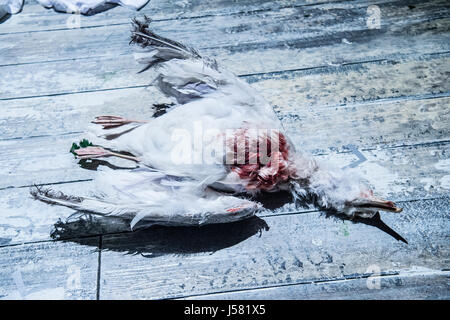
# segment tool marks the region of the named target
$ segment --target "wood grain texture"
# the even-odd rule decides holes
[[[87,17],[85,16],[80,16],[80,27],[84,28],[111,25],[126,25],[132,17],[143,14],[147,15],[156,21],[161,20],[190,19],[207,16],[226,15],[256,11],[269,10],[280,8],[310,5],[312,1],[304,0],[289,1],[277,0],[251,0],[229,1],[220,0],[198,1],[160,0],[153,0],[139,11],[131,10],[124,7],[117,7],[111,10]],[[11,19],[3,23],[0,33],[15,33],[45,31],[61,29],[71,29],[78,26],[75,23],[77,18],[72,15],[61,14],[57,14],[52,10],[48,10],[43,7],[34,0],[26,1],[20,19]],[[339,0],[326,0],[324,1],[314,1],[315,4],[334,2]]]
[[[355,279],[345,279],[313,283],[308,283],[242,291],[208,295],[202,295],[190,298],[206,300],[210,299],[217,300],[217,299],[224,300],[230,299],[235,300],[307,300],[312,299],[317,300],[321,299],[344,300],[427,300],[445,300],[449,299],[449,285],[450,273],[447,271],[436,271],[424,269],[426,270],[400,271],[399,275],[385,276],[374,276]]]
[[[91,17],[81,17],[80,28],[71,28],[69,19],[77,16],[53,13],[30,0],[24,11],[0,24],[0,282],[0,298],[129,299],[143,298],[298,299],[358,298],[411,299],[435,298],[448,299],[450,204],[449,124],[450,8],[448,1],[319,1],[174,1],[152,0],[141,12],[153,17],[156,31],[200,48],[203,53],[216,58],[261,91],[271,103],[296,146],[337,167],[354,166],[348,171],[362,174],[378,194],[400,202],[402,214],[382,213],[381,218],[390,227],[410,242],[407,246],[373,225],[330,218],[311,207],[296,207],[279,199],[269,199],[270,208],[256,218],[233,224],[194,228],[165,228],[160,226],[129,233],[128,222],[120,219],[100,218],[31,200],[27,186],[37,183],[75,195],[90,194],[95,171],[81,168],[68,151],[72,142],[80,138],[93,116],[110,113],[145,118],[152,116],[151,103],[169,102],[150,83],[151,73],[135,74],[139,69],[128,46],[129,18],[136,13],[120,7]],[[381,10],[381,29],[369,29],[367,25],[367,6],[376,4]],[[104,165],[131,168],[135,164],[123,160],[83,164],[91,169]],[[367,281],[376,266],[380,272],[381,290],[368,290]]]
[[[209,44],[215,46],[202,50],[205,55],[213,56],[225,66],[234,72],[241,75],[275,71],[333,66],[364,61],[393,59],[398,60],[407,55],[427,54],[450,51],[448,31],[450,24],[450,18],[440,18],[431,12],[424,12],[428,22],[418,23],[408,20],[408,25],[398,29],[390,21],[386,21],[386,29],[360,30],[369,34],[360,35],[344,34],[337,29],[329,31],[326,26],[316,32],[322,31],[311,39],[307,38],[302,45],[271,46],[269,40],[261,41],[258,46],[248,47],[245,41],[226,40],[231,36],[241,37],[239,32],[226,33],[220,36],[221,41],[236,42],[236,48],[232,50],[214,44],[215,38],[209,39]],[[107,90],[146,85],[150,83],[151,76],[147,73],[137,74],[141,67],[135,63],[132,53],[133,48],[128,46],[128,31],[118,33],[125,46],[123,52],[107,51],[107,56],[98,57],[92,54],[84,58],[78,57],[65,58],[65,53],[58,53],[59,58],[51,62],[19,65],[15,63],[0,67],[3,76],[0,80],[0,84],[3,89],[0,93],[0,99],[14,99],[25,97],[70,93],[97,90]],[[319,24],[329,16],[330,9],[322,9],[317,15],[322,17],[313,23]],[[283,31],[283,26],[286,22],[280,19],[275,19],[270,23],[278,23],[274,37]],[[293,29],[289,32],[300,41],[304,38],[303,28],[298,27],[296,34]],[[173,34],[174,39],[195,39],[200,35],[195,34],[185,35]],[[264,34],[264,30],[259,31],[258,28],[264,28],[265,24],[249,27],[252,34]],[[73,38],[73,46],[87,47],[82,39]],[[217,23],[211,20],[205,28],[209,30],[217,29]],[[22,47],[12,54],[19,59],[23,54]],[[103,44],[98,38],[99,46],[110,48],[110,44]],[[6,56],[0,57],[0,66],[3,60]],[[50,38],[48,34],[44,33],[45,39]],[[164,35],[169,31],[162,29]],[[312,18],[316,14],[308,13]],[[173,32],[181,32],[178,28]],[[294,14],[292,19],[298,19]],[[190,26],[183,26],[184,30]],[[320,40],[324,43],[315,43]]]
[[[282,90],[284,95],[277,95],[276,99],[272,98],[271,103],[275,105],[284,105],[297,110],[303,106],[313,107],[336,106],[351,103],[393,98],[405,96],[418,96],[428,94],[436,94],[448,92],[449,88],[446,79],[450,73],[448,54],[434,56],[431,60],[420,59],[416,61],[385,61],[343,66],[334,68],[321,68],[313,70],[299,71],[262,76],[248,79],[250,83],[257,81],[262,84],[254,84],[266,97],[270,97],[272,92],[278,92]],[[288,84],[283,80],[295,78],[297,83]],[[262,79],[268,80],[262,83]]]
[[[74,243],[50,242],[2,247],[0,249],[0,299],[95,299],[97,292],[98,250],[99,238],[84,239],[86,245],[79,245]]]
[[[354,224],[328,219],[315,213],[310,213],[264,218],[270,230],[259,233],[258,228],[264,227],[264,221],[252,219],[239,223],[200,228],[196,231],[190,229],[156,228],[130,234],[103,237],[102,266],[102,281],[100,287],[100,299],[170,298],[209,293],[213,293],[311,281],[338,279],[373,273],[370,268],[375,264],[382,274],[389,274],[398,270],[421,267],[437,270],[449,268],[447,234],[449,224],[449,198],[436,200],[410,202],[405,205],[404,215],[383,214],[382,218],[386,223],[409,241],[408,245],[397,241],[374,227],[358,223]]]
[[[1,204],[0,239],[0,246],[4,246],[17,244],[51,240],[61,240],[69,238],[81,237],[105,234],[106,233],[129,231],[129,222],[118,218],[109,218],[99,219],[86,213],[80,213],[68,208],[60,206],[52,206],[33,199],[29,193],[29,188],[21,188],[19,189],[7,189],[0,192]],[[89,182],[82,182],[80,183],[75,183],[50,186],[52,189],[67,193],[67,194],[88,195],[92,187]]]
[[[446,141],[449,137],[449,113],[445,110],[449,104],[450,98],[404,100],[354,104],[336,107],[299,107],[296,111],[281,107],[275,107],[281,119],[285,129],[298,149],[314,152],[327,152],[331,150],[345,151],[351,145],[361,149],[367,149],[391,147],[398,147],[406,145]],[[318,139],[311,138],[314,134]]]
[[[188,39],[189,44],[199,49],[222,47],[232,52],[236,50],[247,50],[258,47],[304,47],[317,46],[339,42],[344,38],[351,42],[360,38],[382,34],[387,27],[392,31],[410,28],[433,19],[449,18],[448,3],[442,0],[423,4],[416,2],[417,10],[409,10],[407,2],[392,3],[368,1],[352,3],[343,2],[303,7],[283,8],[267,11],[221,16],[211,16],[195,19],[155,21],[154,30],[158,32],[163,31],[165,36],[179,40]],[[0,35],[1,65],[101,57],[118,57],[129,52],[128,39],[130,26],[127,24],[65,30]],[[383,13],[382,29],[368,29],[366,23],[367,6],[378,4]],[[306,15],[308,19],[298,19]],[[403,19],[406,13],[409,19]]]
[[[295,144],[300,150],[327,152],[330,148],[341,150],[344,145],[352,144],[361,148],[373,148],[379,146],[396,146],[414,143],[423,143],[446,140],[449,136],[449,114],[446,110],[449,101],[450,89],[447,79],[450,72],[448,54],[441,54],[426,60],[382,63],[370,63],[338,67],[246,77],[266,98],[273,106]],[[116,114],[129,117],[150,118],[153,112],[151,108],[153,103],[170,102],[153,87],[131,88],[102,92],[94,92],[48,97],[33,98],[24,100],[0,101],[0,109],[1,139],[7,139],[54,135],[85,131],[93,118],[100,114]]]

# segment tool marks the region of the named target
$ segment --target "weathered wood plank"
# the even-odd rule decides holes
[[[419,56],[414,54],[420,50],[422,56],[450,51],[449,35],[427,36],[413,38],[391,38],[381,37],[367,43],[361,44],[357,43],[349,44],[341,43],[317,48],[299,49],[285,49],[271,48],[229,53],[221,49],[205,50],[206,55],[214,57],[225,67],[237,74],[245,77],[250,74],[276,72],[282,70],[304,69],[319,68],[333,70],[337,67],[360,62],[387,60],[387,63],[407,59],[411,60]],[[8,100],[50,95],[57,95],[82,92],[110,90],[150,85],[154,75],[150,72],[138,73],[142,66],[138,65],[130,53],[116,58],[83,59],[70,61],[60,61],[31,65],[17,65],[0,67],[3,76],[0,80],[1,87],[0,100]],[[387,40],[391,45],[386,45]]]
[[[0,249],[0,299],[96,299],[97,292],[98,250],[99,238],[84,239],[86,246],[73,243],[51,242],[2,247]]]
[[[79,17],[79,24],[77,18],[72,15],[59,14],[51,10],[46,9],[35,1],[26,1],[21,14],[13,19],[9,19],[1,25],[0,33],[12,33],[66,29],[91,27],[109,25],[128,24],[131,17],[145,14],[152,18],[154,21],[180,19],[196,18],[205,16],[222,15],[227,15],[245,12],[268,10],[280,8],[307,5],[312,3],[307,0],[285,1],[254,0],[234,1],[212,0],[207,2],[201,1],[154,0],[150,2],[138,12],[124,7],[117,7],[111,10],[87,17],[83,16]],[[339,1],[337,0],[329,0],[325,1],[316,1],[315,4],[327,2]]]
[[[381,29],[368,29],[366,23],[366,13],[368,5],[379,2],[365,1],[354,3],[334,3],[315,6],[284,8],[267,11],[223,16],[213,16],[194,19],[155,21],[154,26],[155,31],[164,31],[164,35],[180,40],[188,39],[189,44],[201,49],[216,47],[224,47],[231,51],[238,50],[246,50],[257,47],[283,47],[288,46],[300,48],[339,42],[345,37],[350,42],[363,38],[374,36],[389,30],[414,29],[414,25],[436,19],[449,18],[448,3],[444,1],[428,2],[424,4],[417,3],[418,10],[409,10],[405,3],[379,3],[379,7],[384,14],[381,23]],[[112,25],[102,27],[0,35],[0,48],[1,56],[0,65],[99,57],[118,57],[131,51],[128,44],[129,25]],[[297,18],[306,15],[308,20]],[[403,18],[407,11],[408,19]]]
[[[389,59],[399,60],[406,55],[421,53],[422,54],[450,51],[449,36],[450,19],[441,19],[419,24],[412,24],[399,30],[389,29],[352,39],[350,35],[341,35],[335,42],[318,44],[311,40],[299,47],[294,45],[278,47],[271,47],[266,42],[262,42],[260,47],[231,51],[220,47],[203,50],[204,54],[216,57],[225,66],[238,74],[250,74],[291,69],[311,68],[319,66],[336,65],[361,61]],[[3,76],[0,80],[0,99],[6,99],[53,94],[69,93],[93,90],[102,90],[147,85],[150,81],[148,73],[136,74],[142,67],[136,64],[131,53],[132,48],[128,48],[123,54],[106,57],[89,57],[85,59],[55,61],[42,64],[2,66],[0,70]],[[346,36],[347,42],[340,41]],[[280,25],[284,22],[276,20]],[[127,43],[126,36],[122,40]],[[329,14],[325,10],[324,15]],[[212,25],[212,29],[218,26]],[[257,29],[253,32],[258,33]]]
[[[448,199],[418,201],[405,204],[404,215],[383,214],[383,220],[408,240],[408,245],[396,241],[381,231],[367,225],[344,223],[321,217],[317,213],[265,218],[270,230],[258,234],[256,225],[262,221],[250,220],[236,224],[221,225],[196,229],[153,228],[130,234],[104,236],[102,244],[101,286],[100,299],[170,298],[285,284],[293,284],[311,281],[337,279],[372,273],[374,265],[384,274],[415,267],[425,267],[431,269],[441,270],[449,267],[447,231],[449,226]]]
[[[264,95],[268,98],[273,105],[285,107],[285,114],[289,114],[293,110],[298,110],[303,107],[316,107],[345,105],[349,103],[353,103],[383,99],[390,99],[405,96],[419,96],[431,94],[448,93],[450,88],[447,79],[450,73],[449,61],[450,55],[446,54],[434,56],[429,60],[423,59],[416,61],[391,61],[375,62],[347,65],[334,68],[322,68],[311,70],[305,70],[289,72],[272,73],[248,78],[249,82]],[[273,97],[272,92],[281,93]],[[288,82],[284,80],[295,79]]]
[[[76,132],[83,132],[88,129],[91,121],[97,116],[103,114],[124,114],[145,119],[151,118],[153,114],[152,107],[154,103],[167,103],[171,101],[163,96],[154,86],[146,88],[129,88],[122,90],[114,90],[103,92],[90,92],[77,94],[4,101],[0,101],[0,139],[23,138],[41,136],[66,134]]]
[[[447,271],[435,271],[424,269],[422,270],[400,271],[399,275],[385,276],[373,276],[369,278],[355,279],[345,279],[333,281],[317,283],[310,283],[241,291],[208,295],[201,295],[187,299],[205,299],[222,300],[226,299],[241,300],[299,300],[320,299],[347,300],[351,299],[360,300],[406,300],[422,300],[426,299],[439,300],[449,299],[449,285],[450,273]]]
[[[448,4],[442,1],[408,8],[404,0],[389,4],[379,3],[383,13],[381,30],[367,30],[364,11],[369,3],[317,5],[292,8],[277,7],[266,15],[266,3],[255,9],[253,0],[232,7],[224,3],[211,9],[202,18],[156,22],[158,28],[189,39],[195,34],[193,41],[212,55],[225,60],[232,70],[241,74],[304,68],[315,69],[249,77],[252,82],[266,90],[288,130],[300,146],[340,166],[351,164],[357,157],[342,146],[354,142],[367,159],[356,168],[372,181],[376,191],[398,200],[446,196],[449,188],[448,142],[432,143],[448,140],[447,83],[449,72],[446,53],[423,59],[424,54],[448,51]],[[383,214],[383,218],[410,242],[408,248],[372,227],[326,220],[313,214],[271,216],[292,211],[291,207],[262,215],[272,228],[260,238],[254,237],[258,230],[251,222],[234,226],[217,226],[200,230],[187,230],[157,228],[136,233],[106,236],[105,251],[107,262],[103,269],[107,275],[102,281],[102,298],[147,298],[172,297],[299,283],[305,280],[350,278],[366,273],[369,265],[375,263],[386,273],[418,265],[437,269],[448,268],[448,198],[405,203],[405,214],[398,216]],[[110,26],[116,14],[88,20],[91,28],[45,32],[17,33],[18,42],[1,42],[11,36],[0,37],[0,64],[29,63],[33,64],[1,67],[2,77],[0,98],[13,98],[119,88],[146,85],[148,76],[134,75],[137,68],[125,43],[128,16],[123,15],[123,25]],[[141,97],[142,87],[121,90],[8,101],[1,107],[2,139],[58,134],[65,135],[21,140],[4,140],[0,142],[0,187],[91,179],[94,172],[79,169],[67,150],[76,135],[70,133],[82,131],[92,115],[126,108],[128,115],[150,114],[149,106],[155,98],[150,87]],[[66,242],[0,247],[0,255],[6,258],[0,296],[7,298],[47,296],[70,298],[95,298],[98,238],[93,237]],[[0,227],[0,246],[49,239],[52,227],[57,227],[57,236],[68,238],[128,230],[124,222],[100,220],[57,224],[58,218],[65,219],[73,211],[40,203],[29,198],[27,188],[0,190],[2,221]],[[64,15],[54,14],[53,18],[23,31],[53,29],[64,23]],[[53,186],[68,193],[83,194],[89,192],[90,182]],[[340,137],[320,128],[333,124],[333,117],[346,119],[334,128]],[[402,63],[375,62],[352,65],[355,61],[381,59],[393,57]],[[81,286],[74,288],[71,281],[74,270],[82,274]],[[26,37],[29,56],[18,52]],[[194,6],[185,17],[193,17],[203,6]],[[70,64],[58,61],[40,64],[53,59],[78,59]],[[301,132],[314,132],[318,143],[309,138]],[[261,58],[256,63],[246,63],[256,54]],[[338,49],[319,56],[323,48]],[[308,22],[297,18],[302,15],[312,15]],[[402,144],[419,144],[413,147],[393,148]],[[334,63],[345,64],[334,68],[321,67]],[[382,128],[374,129],[376,121],[384,121]],[[48,260],[33,266],[42,255]],[[27,265],[17,272],[11,268],[18,265]],[[209,39],[203,35],[210,34],[223,39]],[[329,286],[327,293],[343,289]],[[146,259],[148,253],[153,257],[151,265]],[[298,130],[298,123],[304,123],[302,130]],[[444,281],[439,277],[439,291]],[[429,285],[419,281],[417,287]],[[299,57],[312,59],[298,62]],[[110,43],[107,52],[100,51]],[[403,19],[408,12],[412,19]],[[382,98],[390,101],[372,102]],[[435,287],[433,293],[442,296]],[[399,48],[392,46],[398,40]]]
[[[35,184],[48,184],[83,180],[93,178],[95,171],[82,169],[78,165],[73,155],[68,152],[72,143],[78,141],[78,135],[67,135],[69,136],[48,137],[20,140],[0,141],[0,151],[3,156],[0,160],[0,188],[27,186]],[[370,150],[362,149],[362,155],[366,158],[355,170],[364,175],[375,184],[375,188],[381,193],[398,194],[395,190],[398,186],[410,187],[412,191],[423,190],[423,185],[434,186],[428,192],[440,194],[448,188],[448,164],[444,165],[448,160],[448,143],[437,144],[412,146],[404,148],[394,148]],[[332,163],[339,167],[343,167],[355,163],[359,160],[356,154],[350,151],[337,153],[332,151],[325,154],[319,154],[318,158]],[[134,168],[135,164],[130,161],[110,158],[106,160],[113,165],[125,168]],[[414,185],[410,185],[410,176],[428,183],[418,181]],[[383,181],[379,181],[379,174],[385,177]],[[408,193],[403,196],[408,197]]]
[[[395,63],[369,63],[347,66],[246,77],[267,99],[275,108],[286,129],[299,148],[324,152],[330,148],[342,149],[343,145],[352,144],[361,148],[367,148],[379,146],[396,146],[404,144],[430,142],[449,138],[449,114],[446,107],[449,103],[450,87],[448,81],[450,58],[444,54],[435,56],[430,60],[406,61]],[[147,87],[46,97],[33,98],[22,100],[0,101],[0,139],[6,139],[63,134],[84,131],[95,116],[101,114],[116,114],[131,117],[149,118],[153,112],[150,107],[153,103],[170,102],[153,87]],[[444,94],[443,98],[429,99]],[[391,74],[388,80],[385,74]]]
[[[361,148],[380,148],[448,140],[450,136],[449,128],[450,115],[446,108],[450,103],[450,97],[436,99],[402,100],[398,101],[382,102],[377,101],[369,104],[350,104],[343,107],[300,107],[295,110],[286,105],[276,108],[286,130],[297,148],[317,152],[328,152],[328,150],[346,150],[350,146]],[[313,135],[320,137],[320,141],[314,141]],[[328,145],[324,142],[328,140]]]
[[[0,209],[1,214],[0,229],[0,246],[12,245],[16,244],[50,240],[58,240],[68,238],[91,236],[107,233],[130,231],[129,222],[118,218],[97,219],[96,217],[78,213],[71,209],[59,206],[52,206],[33,199],[29,193],[29,188],[21,188],[19,189],[9,189],[0,191],[1,204]],[[84,195],[88,195],[92,187],[89,182],[83,182],[50,186],[54,189],[69,194]]]
[[[441,197],[448,195],[450,171],[448,155],[448,144],[380,150],[361,151],[368,160],[349,170],[359,173],[370,181],[376,193],[387,197],[395,201],[406,201],[412,199]],[[75,211],[67,208],[56,206],[51,206],[32,199],[27,188],[11,188],[0,190],[0,210],[2,218],[0,225],[0,245],[8,245],[20,243],[53,239],[69,238],[117,232],[129,231],[129,222],[124,220],[108,218],[104,219],[86,216],[80,218],[80,214],[68,219]],[[2,180],[7,183],[56,182],[67,180],[84,178],[89,179],[94,177],[94,172],[78,168],[70,154],[67,159],[67,167],[54,171],[35,164],[31,172],[32,163],[23,163],[23,169],[15,170],[15,175],[9,178],[3,175]],[[307,212],[315,209],[296,207],[292,204],[290,199],[278,198],[265,201],[271,204],[266,212],[258,214],[262,217],[287,214],[294,212]],[[91,181],[53,185],[49,187],[69,194],[81,196],[90,194],[94,187]],[[316,157],[341,167],[355,162],[357,158],[353,153],[332,153]],[[43,164],[56,162],[49,157]],[[20,163],[22,158],[18,156]]]

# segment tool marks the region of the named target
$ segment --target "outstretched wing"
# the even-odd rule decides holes
[[[130,225],[132,229],[139,221],[144,220],[146,225],[151,224],[174,225],[199,225],[231,222],[241,220],[254,215],[260,207],[259,203],[229,195],[219,193],[210,189],[204,190],[196,181],[168,176],[162,173],[146,168],[142,168],[134,171],[119,171],[107,170],[99,173],[95,181],[96,186],[93,196],[87,197],[71,196],[40,187],[34,187],[30,190],[31,194],[35,199],[54,205],[65,206],[80,211],[85,211],[104,216],[112,216],[124,218],[130,220]]]
[[[224,96],[231,100],[236,105],[264,107],[270,107],[266,101],[249,85],[221,66],[213,59],[201,56],[199,52],[191,47],[170,39],[159,36],[149,29],[150,19],[144,16],[144,20],[133,19],[132,23],[133,27],[131,41],[143,49],[135,55],[138,62],[146,65],[141,71],[142,72],[154,66],[158,72],[155,82],[156,86],[167,96],[175,98],[179,104],[184,104],[203,97],[215,95],[222,100]]]

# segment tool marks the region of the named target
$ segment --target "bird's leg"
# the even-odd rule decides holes
[[[99,116],[95,118],[95,120],[91,122],[93,123],[103,125],[103,129],[110,129],[122,126],[123,125],[131,123],[145,123],[149,122],[145,120],[141,120],[127,119],[119,116],[103,115],[104,116]]]
[[[141,161],[138,157],[130,156],[110,151],[98,146],[91,146],[83,148],[82,148],[75,150],[74,151],[79,159],[90,159],[103,157],[114,156],[125,159],[130,160],[137,162]]]

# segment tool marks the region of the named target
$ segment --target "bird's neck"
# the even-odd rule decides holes
[[[325,167],[323,164],[320,164],[310,157],[304,156],[299,156],[295,159],[296,173],[295,179],[291,179],[291,191],[294,198],[304,201],[311,201],[318,206],[322,208],[340,211],[344,209],[346,202],[353,197],[356,197],[360,192],[359,178],[348,174],[349,173],[338,168]]]

